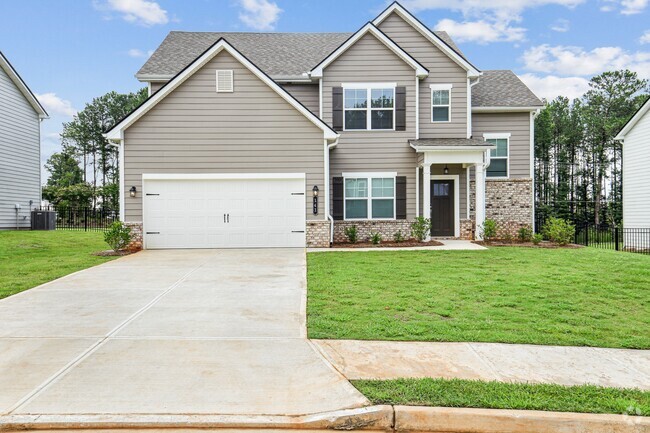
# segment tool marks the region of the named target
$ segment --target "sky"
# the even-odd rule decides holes
[[[377,16],[391,2],[383,0],[0,0],[0,48],[45,107],[51,118],[42,123],[42,161],[60,149],[59,137],[63,122],[67,122],[94,97],[111,91],[132,92],[144,86],[133,76],[170,30],[202,31],[353,32]],[[551,99],[557,96],[578,97],[587,90],[589,78],[604,71],[625,68],[635,71],[643,78],[650,78],[650,0],[403,0],[402,4],[433,30],[446,30],[474,65],[481,69],[511,69],[541,97]]]

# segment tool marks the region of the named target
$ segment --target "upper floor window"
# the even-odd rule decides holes
[[[451,94],[452,84],[430,84],[431,94],[431,122],[451,122]]]
[[[395,83],[371,83],[369,84],[345,84],[343,89],[344,103],[344,130],[394,130],[395,116]]]
[[[490,163],[485,176],[495,178],[507,178],[509,175],[509,142],[510,134],[483,134],[486,141],[496,146],[496,148],[490,150]]]

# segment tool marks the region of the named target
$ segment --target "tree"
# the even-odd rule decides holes
[[[54,153],[47,161],[44,166],[46,170],[51,174],[47,182],[47,186],[54,187],[65,187],[83,182],[83,173],[78,162],[70,151],[65,148],[62,152]]]

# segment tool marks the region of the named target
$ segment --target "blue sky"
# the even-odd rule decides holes
[[[133,91],[142,86],[133,76],[170,30],[205,31],[269,31],[292,32],[319,31],[354,31],[373,18],[391,2],[382,0],[0,0],[0,48],[45,106],[52,118],[43,123],[43,161],[59,148],[58,139],[62,124],[94,97],[112,90],[123,92]],[[588,78],[605,70],[627,67],[650,79],[650,0],[404,0],[403,4],[431,28],[448,31],[471,61],[481,69],[513,69],[539,96],[551,98],[558,95],[577,96],[586,90]]]

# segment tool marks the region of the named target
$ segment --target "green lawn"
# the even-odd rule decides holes
[[[308,326],[310,338],[427,341],[466,341],[637,348],[650,349],[650,256],[589,248],[571,249],[552,249],[509,247],[496,247],[486,251],[398,251],[309,253],[308,258]]]
[[[93,252],[109,249],[108,245],[103,241],[103,232],[49,231],[0,231],[0,299],[82,269],[106,262],[115,257],[100,257],[92,255]]]
[[[382,381],[353,381],[353,384],[375,404],[387,404],[450,407],[508,409],[592,413],[626,414],[650,416],[650,392],[633,389],[621,389],[592,386],[566,386],[546,384],[529,384],[488,382],[454,379],[398,379]]]

